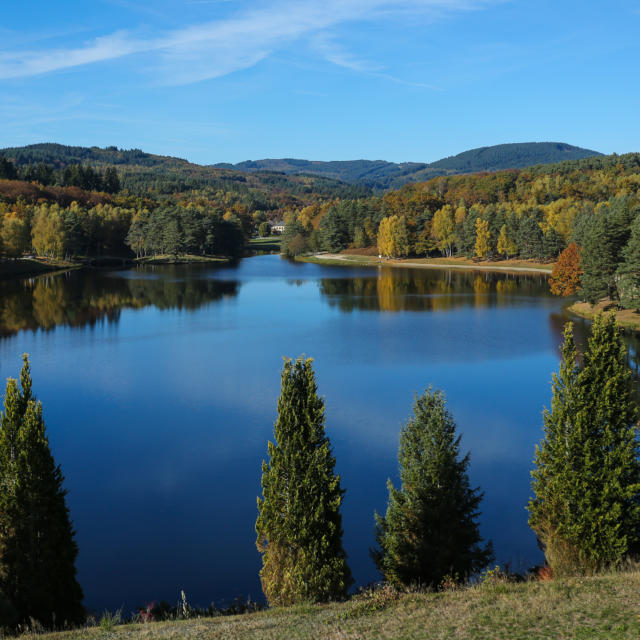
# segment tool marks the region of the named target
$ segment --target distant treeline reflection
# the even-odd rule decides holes
[[[167,266],[163,267],[160,277],[142,270],[129,272],[128,277],[112,276],[105,272],[78,271],[17,281],[0,281],[0,337],[7,337],[22,330],[51,329],[59,325],[72,327],[91,326],[101,322],[118,322],[122,309],[139,309],[150,306],[162,309],[195,310],[209,303],[238,295],[239,283],[235,281],[185,277],[185,270]]]
[[[336,306],[343,311],[364,310],[393,312],[406,311],[437,311],[470,306],[495,306],[503,304],[517,291],[519,297],[534,296],[538,299],[542,296],[548,296],[547,276],[543,274],[503,274],[448,270],[444,271],[432,271],[401,269],[382,269],[376,277],[333,279],[323,279],[320,283],[321,292],[332,306]]]

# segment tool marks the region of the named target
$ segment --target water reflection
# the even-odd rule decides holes
[[[411,311],[445,311],[460,307],[490,307],[512,304],[517,294],[518,304],[522,304],[523,297],[545,297],[549,295],[545,276],[534,274],[519,275],[446,270],[435,271],[400,269],[381,269],[376,276],[348,278],[325,278],[320,281],[320,290],[330,305],[346,312],[357,310],[392,312]]]
[[[7,337],[23,330],[51,329],[57,326],[81,327],[94,325],[99,322],[118,322],[122,309],[140,309],[151,305],[160,309],[195,310],[212,302],[238,295],[239,286],[238,281],[201,278],[189,270],[164,267],[161,277],[151,271],[134,270],[125,274],[89,271],[77,271],[16,281],[0,281],[0,337]]]

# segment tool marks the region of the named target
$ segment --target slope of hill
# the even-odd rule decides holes
[[[261,640],[322,638],[326,640],[344,640],[348,638],[404,639],[423,640],[508,638],[512,640],[530,640],[582,638],[609,640],[637,639],[640,633],[637,594],[640,583],[640,572],[632,572],[544,582],[513,583],[501,581],[453,591],[429,593],[398,593],[388,589],[368,591],[344,602],[270,609],[255,613],[171,621],[113,625],[109,616],[97,627],[40,635],[30,633],[19,636],[18,640],[97,640],[108,638],[115,640],[208,640],[234,638],[240,640]]]
[[[70,165],[90,165],[100,170],[110,166],[116,167],[123,187],[132,193],[141,194],[152,192],[167,194],[208,187],[226,191],[252,191],[276,196],[280,199],[285,195],[295,196],[306,202],[311,194],[322,197],[361,197],[369,194],[369,188],[346,183],[330,176],[318,174],[308,175],[298,172],[294,175],[286,175],[281,172],[269,171],[251,174],[240,170],[199,165],[180,158],[150,154],[137,149],[123,150],[116,147],[75,147],[52,143],[44,143],[25,146],[0,149],[0,156],[10,160],[18,169],[43,164],[53,168],[58,174]]]
[[[602,155],[599,152],[574,146],[564,143],[548,142],[534,143],[504,144],[474,149],[430,163],[393,163],[380,160],[376,161],[363,160],[322,162],[287,158],[247,161],[236,164],[219,164],[214,166],[220,168],[233,169],[245,172],[277,171],[292,175],[302,173],[322,175],[347,182],[362,184],[375,189],[398,188],[408,182],[425,181],[436,176],[485,171],[493,171],[573,160]]]

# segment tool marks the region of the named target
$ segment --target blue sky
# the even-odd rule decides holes
[[[4,3],[0,25],[0,147],[52,141],[73,145],[136,147],[205,164],[271,157],[294,157],[323,160],[364,158],[397,161],[430,161],[474,147],[516,141],[563,141],[608,153],[640,151],[640,0],[337,0],[26,0]]]

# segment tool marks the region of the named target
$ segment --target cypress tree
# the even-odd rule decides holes
[[[262,499],[258,498],[257,547],[262,554],[263,567],[260,573],[263,591],[270,605],[286,605],[305,601],[316,602],[344,598],[352,581],[342,544],[342,526],[340,508],[344,493],[340,485],[340,476],[334,474],[335,461],[324,428],[324,401],[318,397],[311,359],[298,358],[295,362],[285,360],[282,375],[282,386],[274,432],[274,443],[268,442],[269,463],[262,463]]]
[[[598,316],[594,322],[581,369],[576,363],[576,353],[571,323],[566,326],[560,371],[553,378],[551,410],[544,413],[545,438],[536,451],[533,484],[534,497],[529,502],[529,522],[545,552],[547,562],[556,574],[590,574],[607,567],[619,565],[626,555],[637,553],[640,528],[640,464],[638,457],[637,409],[631,395],[630,372],[626,363],[626,350],[614,318]]]
[[[80,623],[84,618],[82,590],[76,580],[75,562],[77,549],[66,503],[62,475],[51,454],[42,415],[42,406],[32,398],[29,362],[26,354],[20,376],[21,390],[13,378],[7,381],[3,413],[0,417],[0,477],[3,489],[0,499],[0,591],[13,607],[13,618],[5,621],[8,626],[28,622],[31,617],[47,627],[56,627]]]
[[[446,575],[461,581],[487,566],[493,556],[491,543],[483,547],[477,521],[479,505],[484,495],[477,489],[471,488],[467,473],[469,453],[460,459],[460,436],[456,436],[456,426],[451,415],[446,409],[443,393],[429,389],[415,400],[412,417],[401,431],[398,459],[400,468],[401,488],[397,489],[388,480],[389,500],[385,517],[376,514],[376,537],[379,548],[372,551],[372,556],[378,568],[388,582],[397,586],[420,584],[426,586],[438,586]]]

